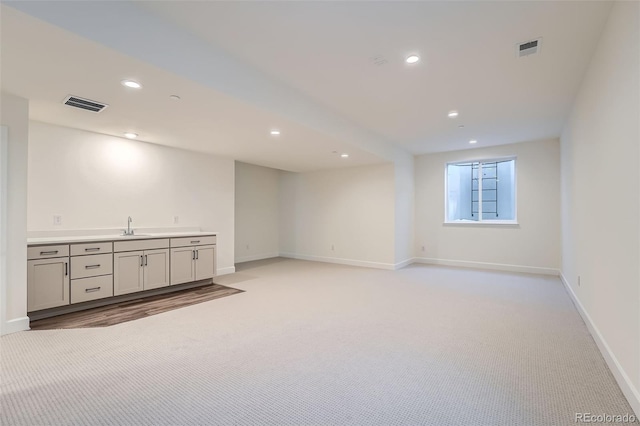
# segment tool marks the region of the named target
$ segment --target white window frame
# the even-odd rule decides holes
[[[479,225],[518,225],[517,207],[518,203],[518,184],[517,177],[518,175],[517,156],[507,156],[505,157],[475,158],[467,160],[452,161],[445,163],[444,172],[444,224]],[[480,163],[478,174],[480,178],[482,171],[482,164],[496,162],[514,160],[514,220],[484,220],[482,217],[482,178],[478,182],[478,194],[479,216],[478,221],[470,220],[449,220],[448,207],[449,209],[448,172],[449,165],[453,165],[471,163]]]

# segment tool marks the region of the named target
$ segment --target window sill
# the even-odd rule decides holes
[[[445,226],[455,226],[459,225],[464,226],[489,226],[510,227],[515,227],[513,228],[519,227],[519,223],[516,221],[472,221],[462,220],[460,221],[446,221],[442,224]]]

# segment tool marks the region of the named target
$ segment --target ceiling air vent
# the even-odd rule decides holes
[[[539,53],[541,46],[542,38],[537,39],[518,44],[517,47],[517,57],[523,57],[528,56]]]
[[[106,104],[70,95],[63,101],[64,104],[70,106],[98,113],[105,109],[108,105]]]

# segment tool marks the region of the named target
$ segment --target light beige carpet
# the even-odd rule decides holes
[[[414,265],[395,272],[291,260],[278,259],[241,265],[238,273],[215,280],[247,292],[107,328],[22,332],[1,338],[1,425],[112,425],[189,425],[193,424],[244,425],[573,425],[576,412],[619,414],[632,413],[585,326],[557,278]]]

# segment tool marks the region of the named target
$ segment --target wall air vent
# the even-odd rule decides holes
[[[63,101],[63,104],[73,107],[82,109],[93,112],[98,113],[104,110],[109,105],[102,103],[86,99],[81,98],[76,96],[70,95]]]
[[[542,38],[537,38],[539,39],[532,40],[525,42],[517,44],[517,57],[524,57],[539,53],[541,46],[542,42]]]

